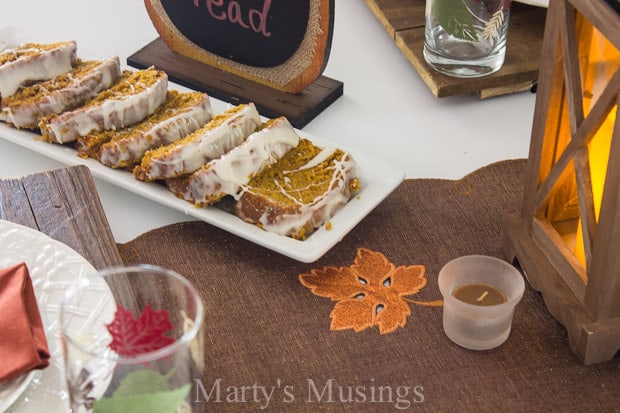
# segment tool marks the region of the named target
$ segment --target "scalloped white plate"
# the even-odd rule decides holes
[[[331,229],[321,227],[305,240],[301,241],[265,231],[254,225],[246,223],[232,214],[216,207],[197,208],[192,204],[178,198],[162,185],[154,183],[146,183],[136,180],[130,172],[108,168],[94,159],[83,159],[77,156],[76,151],[66,146],[47,143],[42,141],[40,135],[27,131],[14,129],[0,122],[0,137],[68,165],[86,165],[95,177],[102,179],[122,188],[206,222],[252,242],[299,261],[309,263],[317,260],[334,246],[393,191],[403,180],[405,176],[403,171],[386,162],[375,159],[365,154],[350,150],[335,143],[312,136],[302,131],[297,131],[299,135],[307,138],[317,145],[324,146],[335,146],[350,152],[358,165],[358,171],[362,189],[341,209],[331,218]],[[0,28],[0,41],[5,40],[14,43],[29,40],[20,35],[20,29],[10,27]],[[211,97],[211,102],[214,114],[221,113],[231,105]],[[170,83],[170,88],[187,89]]]
[[[38,371],[34,371],[15,378],[7,382],[0,383],[0,412],[5,412],[12,404],[16,402],[32,382],[36,376],[40,374]]]
[[[51,356],[51,363],[46,369],[27,375],[2,391],[2,402],[0,402],[0,412],[9,407],[11,412],[65,412],[69,410],[65,391],[63,359],[58,322],[58,314],[61,300],[67,288],[81,278],[94,274],[96,270],[87,260],[67,245],[55,240],[40,232],[27,227],[0,219],[0,269],[23,261],[28,266],[46,335]]]

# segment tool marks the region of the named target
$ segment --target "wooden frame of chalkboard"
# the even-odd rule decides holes
[[[128,58],[128,64],[140,68],[154,66],[167,72],[171,80],[232,103],[253,101],[265,116],[287,116],[296,127],[302,127],[343,94],[343,83],[321,76],[329,56],[333,31],[335,0],[144,0],[147,11],[160,37]]]

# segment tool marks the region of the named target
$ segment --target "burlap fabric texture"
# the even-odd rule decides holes
[[[318,261],[305,265],[238,238],[202,222],[186,222],[157,229],[119,247],[126,264],[147,262],[174,269],[189,278],[198,287],[206,305],[206,371],[193,388],[193,399],[211,411],[336,411],[377,412],[396,411],[467,412],[518,411],[604,412],[620,411],[620,358],[595,366],[582,366],[568,347],[565,329],[548,314],[540,295],[529,286],[515,312],[512,332],[507,342],[497,349],[480,352],[465,350],[452,343],[442,331],[442,308],[410,305],[411,313],[405,325],[387,334],[380,334],[378,328],[330,330],[330,315],[335,303],[328,298],[317,296],[299,282],[298,275],[329,266],[344,267],[352,265],[359,247],[381,253],[396,266],[425,265],[426,286],[410,298],[423,302],[441,299],[436,278],[441,267],[451,259],[467,254],[484,254],[504,258],[501,248],[502,217],[520,207],[526,160],[510,160],[487,166],[457,181],[432,179],[406,180],[334,248]]]

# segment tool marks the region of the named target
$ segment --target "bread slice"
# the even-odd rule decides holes
[[[357,172],[357,166],[350,154],[339,149],[331,147],[320,148],[307,139],[301,139],[299,145],[286,154],[282,159],[268,167],[243,187],[239,200],[234,204],[233,213],[245,221],[257,225],[265,230],[303,240],[321,226],[329,221],[334,214],[348,202],[354,192],[360,188]]]
[[[74,109],[80,106],[103,90],[109,88],[119,79],[121,74],[120,65],[118,56],[100,61],[87,61],[79,62],[75,69],[46,81],[39,82],[20,89],[14,94],[2,100],[0,107],[0,120],[8,123],[18,128],[36,129],[41,119],[46,116],[53,114],[59,114],[65,111]]]
[[[263,124],[260,130],[249,136],[245,141],[222,156],[206,164],[188,176],[167,180],[168,187],[176,196],[193,203],[197,206],[204,206],[211,205],[227,195],[236,196],[243,185],[248,183],[251,178],[262,171],[266,166],[277,161],[299,143],[299,137],[285,116],[267,121]]]
[[[152,68],[136,71],[124,71],[119,81],[110,88],[102,92],[81,107],[61,114],[53,114],[42,119],[39,125],[44,140],[53,143],[62,143],[73,142],[79,137],[95,131],[119,129],[137,123],[153,113],[165,101],[167,94],[168,78],[166,73]]]
[[[75,41],[62,42],[46,44],[32,43],[26,43],[16,47],[5,50],[0,53],[0,98],[6,98],[14,94],[20,87],[37,81],[48,80],[70,71],[77,62],[77,45]]]
[[[181,92],[174,90],[169,90],[166,101],[154,113],[143,121],[123,129],[97,132],[78,138],[76,148],[80,156],[96,158],[103,164],[112,168],[129,168],[140,162],[146,151],[152,149],[169,144],[184,137],[195,130],[201,127],[211,119],[212,112],[209,95],[199,92]]]
[[[249,135],[257,130],[261,123],[260,116],[253,103],[236,106],[217,116],[204,126],[184,138],[169,145],[146,152],[139,166],[134,169],[134,174],[137,179],[145,181],[162,180],[176,177],[193,172],[204,164],[219,157],[244,141]]]

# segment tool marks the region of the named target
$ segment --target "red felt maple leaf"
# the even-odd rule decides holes
[[[168,311],[164,310],[154,310],[147,304],[141,314],[136,319],[131,311],[127,310],[121,306],[118,307],[112,322],[106,326],[112,337],[110,348],[118,354],[124,356],[133,356],[157,350],[174,342],[174,338],[165,335],[174,328],[169,319]]]

